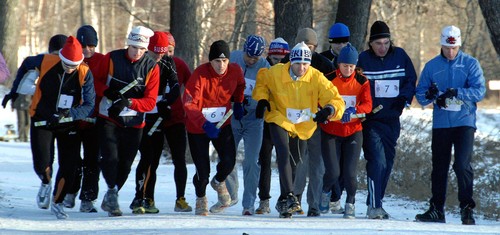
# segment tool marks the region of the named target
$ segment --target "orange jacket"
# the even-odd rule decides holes
[[[349,78],[343,78],[340,72],[340,69],[336,69],[336,77],[331,81],[337,88],[340,94],[346,102],[345,108],[355,107],[357,114],[364,113],[370,113],[372,109],[372,100],[370,90],[370,85],[366,77],[360,73],[354,72]],[[328,122],[327,124],[320,124],[322,130],[329,134],[344,137],[349,136],[357,132],[362,130],[361,119],[357,118],[353,118],[349,123],[342,123],[339,121]]]

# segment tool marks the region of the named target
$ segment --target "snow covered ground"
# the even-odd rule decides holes
[[[78,212],[79,201],[74,209],[66,209],[70,217],[66,220],[59,220],[48,210],[40,210],[36,205],[35,198],[41,181],[34,174],[29,143],[0,142],[0,234],[90,234],[95,233],[118,234],[248,234],[285,234],[289,235],[300,234],[462,234],[500,234],[500,222],[477,218],[476,226],[462,226],[458,214],[446,214],[447,224],[420,223],[414,222],[415,214],[423,212],[427,207],[426,202],[416,202],[389,196],[384,200],[384,207],[392,215],[390,220],[369,220],[365,218],[366,208],[364,204],[366,192],[363,188],[358,190],[356,207],[356,219],[352,220],[343,219],[341,215],[328,214],[317,217],[295,216],[291,219],[280,219],[277,212],[273,209],[270,215],[241,216],[241,202],[220,214],[211,214],[205,217],[197,216],[192,213],[174,213],[175,190],[173,178],[173,166],[169,164],[161,164],[158,170],[158,179],[156,189],[156,205],[160,210],[160,214],[134,215],[128,208],[134,194],[134,171],[129,176],[128,181],[120,192],[119,203],[125,215],[121,217],[109,217],[100,208],[98,213],[87,214]],[[495,128],[499,130],[500,116],[500,109],[482,111],[479,120],[490,120],[483,124],[478,124],[480,131],[487,132]],[[186,197],[190,205],[194,207],[196,197],[191,179],[195,171],[194,165],[188,165],[188,182],[186,190]],[[0,133],[5,133],[4,124],[15,123],[15,114],[7,110],[0,109]],[[271,203],[273,208],[279,195],[279,185],[277,172],[273,172],[272,195]],[[428,115],[429,110],[414,109],[405,111],[405,115],[424,117]],[[216,193],[208,186],[207,193],[210,207],[217,199]],[[99,207],[106,188],[102,177],[100,183],[101,188],[97,204]],[[243,181],[240,177],[240,198],[242,194]],[[306,198],[303,198],[303,208],[307,211]],[[243,176],[239,165],[239,177]],[[57,171],[57,162],[53,166]],[[135,169],[138,157],[133,168]]]

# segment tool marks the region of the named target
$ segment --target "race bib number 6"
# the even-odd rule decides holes
[[[202,109],[202,113],[207,121],[214,123],[219,122],[223,117],[224,116],[226,111],[226,107],[212,107],[208,108],[204,108]]]

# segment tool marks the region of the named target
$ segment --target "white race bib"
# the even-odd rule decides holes
[[[462,107],[463,102],[455,97],[451,98],[453,99],[446,99],[446,102],[448,107],[446,108],[443,109],[449,111],[457,112],[461,110],[461,105]]]
[[[350,107],[355,107],[356,105],[356,96],[348,95],[342,95],[342,97],[345,103],[345,107],[346,109]]]
[[[67,109],[71,108],[73,101],[74,97],[69,95],[61,94],[59,98],[58,107],[58,108]]]
[[[226,107],[212,107],[208,108],[204,108],[202,109],[202,113],[204,116],[209,122],[216,123],[222,120],[223,116],[224,116],[226,111]]]
[[[158,111],[156,105],[155,106],[151,111],[145,113],[147,113],[151,114],[158,113]],[[159,95],[156,100],[156,102],[160,102],[158,101],[162,100],[162,95]]]
[[[245,82],[246,82],[245,86],[244,95],[251,96],[252,94],[252,92],[255,87],[256,81],[251,79],[245,78]]]
[[[399,80],[375,80],[375,97],[380,98],[393,98],[398,96],[399,94]]]
[[[127,107],[126,107],[120,112],[119,116],[135,116],[137,115],[137,111],[130,109]]]
[[[112,101],[104,97],[103,97],[99,105],[99,113],[101,114],[109,117],[108,110],[112,105]],[[119,116],[135,116],[137,115],[137,111],[130,109],[127,107],[126,107],[120,112]]]
[[[310,110],[310,108],[299,110],[301,109],[297,109],[287,108],[287,118],[294,124],[295,124],[310,120],[310,118],[312,114]]]

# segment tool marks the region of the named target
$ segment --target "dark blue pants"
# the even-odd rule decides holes
[[[375,120],[366,120],[363,124],[363,148],[364,156],[367,161],[366,165],[368,190],[367,205],[373,208],[378,208],[382,207],[382,199],[384,198],[385,192],[390,176],[394,162],[396,144],[400,134],[400,125],[399,118],[395,119],[381,121]]]
[[[454,158],[453,169],[457,178],[458,192],[458,197],[460,204],[460,208],[468,207],[475,208],[475,203],[473,199],[473,170],[470,163],[472,155],[475,129],[472,127],[461,126],[461,127],[433,129],[432,134],[432,173],[431,177],[432,183],[432,197],[430,201],[437,208],[443,211],[446,197],[447,186],[449,167],[451,160],[452,146],[454,150]]]

